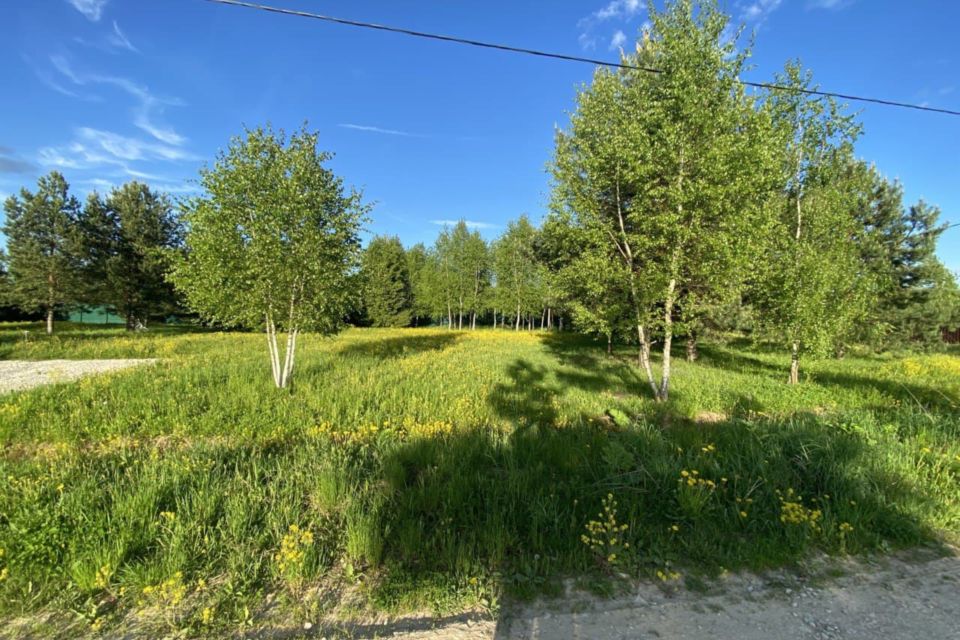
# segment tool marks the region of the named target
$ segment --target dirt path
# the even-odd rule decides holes
[[[0,394],[27,389],[41,385],[74,380],[86,375],[119,370],[143,364],[154,363],[156,359],[114,359],[112,360],[56,360],[34,361],[0,361]]]
[[[682,640],[960,640],[960,556],[929,558],[897,558],[870,562],[828,561],[814,571],[729,576],[709,585],[705,592],[647,584],[639,586],[628,595],[608,600],[573,594],[561,600],[535,604],[507,613],[501,621],[458,622],[441,628],[377,636],[419,640],[610,640],[643,639]]]

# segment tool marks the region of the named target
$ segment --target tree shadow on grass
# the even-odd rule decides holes
[[[430,351],[442,351],[453,346],[459,342],[463,336],[457,332],[435,333],[423,335],[414,334],[387,338],[380,338],[349,343],[345,345],[338,351],[338,355],[349,357],[363,357],[379,359],[390,359],[404,357],[418,353]]]
[[[416,584],[417,576],[447,575],[452,584],[467,585],[471,576],[487,576],[508,593],[521,596],[555,591],[560,575],[608,575],[607,563],[580,540],[589,520],[603,520],[600,500],[609,494],[617,501],[615,519],[629,528],[617,535],[630,543],[634,551],[618,550],[617,570],[641,578],[668,562],[695,570],[756,569],[792,563],[816,550],[861,552],[937,542],[937,533],[916,514],[934,514],[945,507],[895,470],[875,463],[865,439],[807,413],[784,419],[753,422],[735,420],[704,426],[685,422],[661,429],[642,424],[624,429],[584,424],[560,428],[536,423],[504,434],[479,425],[441,437],[410,440],[390,449],[371,484],[383,487],[384,498],[375,527],[382,542],[382,561],[387,574],[403,575],[406,584]],[[801,522],[784,522],[782,498],[800,505]],[[696,470],[696,477],[713,482],[715,488],[687,487],[682,473]],[[840,523],[848,523],[854,531],[840,536]]]
[[[587,391],[602,392],[618,386],[624,392],[649,394],[649,388],[646,381],[634,365],[634,361],[617,354],[607,355],[596,342],[585,336],[570,334],[549,333],[542,336],[542,342],[559,363],[568,368],[558,370],[557,377],[564,385],[574,386]]]
[[[802,369],[802,384],[813,384],[825,387],[836,387],[859,393],[878,392],[907,406],[916,406],[926,412],[949,414],[960,414],[960,397],[946,389],[908,382],[902,382],[888,378],[851,373],[844,371],[818,369],[811,371]],[[713,345],[701,347],[700,364],[724,371],[731,371],[767,377],[773,374],[779,379],[786,380],[787,374],[786,367],[778,367],[752,355]]]
[[[792,563],[815,551],[866,552],[925,544],[939,545],[938,534],[930,524],[946,506],[901,469],[878,461],[868,433],[839,426],[827,417],[809,413],[751,420],[728,418],[706,425],[672,413],[670,404],[658,408],[670,415],[668,429],[661,420],[640,420],[627,427],[578,415],[560,427],[553,400],[564,383],[550,382],[547,368],[519,359],[508,368],[511,380],[492,389],[487,400],[499,416],[519,426],[505,431],[479,425],[459,429],[444,437],[412,439],[390,449],[374,483],[385,488],[377,524],[386,574],[401,575],[406,584],[416,584],[418,577],[446,576],[453,584],[466,585],[471,576],[487,575],[509,594],[520,596],[555,592],[559,576],[582,575],[608,576],[613,568],[580,540],[589,520],[605,520],[600,501],[609,494],[617,501],[615,520],[629,527],[621,535],[635,551],[621,550],[616,571],[643,578],[669,562],[695,570],[758,569]],[[783,521],[784,501],[797,503],[798,522]],[[580,383],[588,390],[604,381],[584,371]],[[686,479],[694,476],[714,484],[688,487]],[[590,369],[593,355],[578,356],[577,363]],[[840,535],[842,522],[854,528]]]

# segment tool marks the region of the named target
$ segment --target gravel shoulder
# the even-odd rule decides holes
[[[87,375],[117,371],[140,365],[155,363],[156,359],[113,359],[109,360],[84,360],[0,361],[0,394],[28,389],[47,384],[71,381]]]
[[[357,634],[349,637],[390,637],[408,640],[625,640],[629,639],[700,640],[707,638],[719,640],[960,640],[960,555],[916,554],[869,560],[822,559],[804,568],[765,573],[728,575],[697,589],[647,583],[636,586],[628,593],[608,600],[570,591],[564,598],[537,602],[505,612],[500,621],[459,621],[433,629]]]

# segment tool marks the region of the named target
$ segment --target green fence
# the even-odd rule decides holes
[[[125,319],[111,312],[104,305],[95,306],[79,307],[70,311],[68,318],[70,322],[92,324],[123,324]]]

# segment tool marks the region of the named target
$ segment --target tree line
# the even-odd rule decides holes
[[[304,331],[333,333],[346,323],[399,327],[433,324],[464,331],[486,325],[515,331],[570,328],[635,347],[637,364],[656,400],[668,399],[674,340],[685,340],[687,358],[696,359],[698,338],[704,331],[742,331],[780,345],[790,357],[789,382],[799,381],[801,360],[808,355],[841,354],[850,343],[866,343],[878,349],[937,345],[941,326],[960,323],[960,294],[955,279],[934,254],[942,230],[938,209],[923,202],[905,207],[902,188],[854,154],[861,127],[841,104],[816,94],[811,72],[792,61],[773,79],[779,90],[747,91],[739,81],[751,53],[730,36],[729,20],[712,0],[674,0],[661,12],[650,9],[651,24],[617,70],[600,68],[579,91],[568,125],[556,133],[549,212],[538,226],[522,215],[490,242],[463,222],[441,230],[434,243],[405,248],[397,237],[375,237],[363,248],[359,237],[372,207],[326,166],[331,157],[305,127],[290,135],[262,126],[235,138],[200,175],[200,194],[177,203],[135,181],[79,203],[56,171],[5,201],[7,246],[0,285],[5,301],[45,316],[51,333],[56,311],[82,304],[102,304],[124,316],[130,330],[177,309],[186,309],[212,325],[265,331],[275,386],[286,387],[293,374],[297,336]]]
[[[55,171],[40,178],[34,191],[25,188],[4,202],[5,220],[1,230],[6,237],[6,252],[0,255],[0,300],[27,313],[39,313],[45,318],[47,333],[53,333],[55,313],[90,304],[103,305],[122,316],[130,329],[144,326],[149,318],[174,312],[178,307],[174,289],[167,279],[169,267],[168,251],[182,245],[183,228],[168,196],[151,189],[148,185],[133,181],[114,189],[105,197],[96,192],[90,194],[83,205],[69,191],[69,185],[61,173]]]

